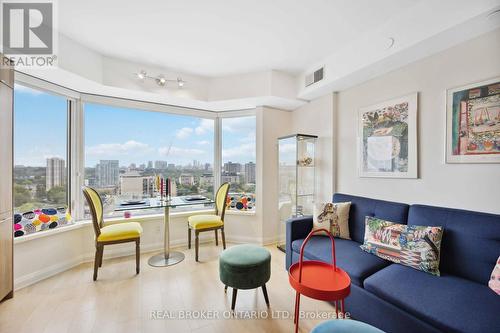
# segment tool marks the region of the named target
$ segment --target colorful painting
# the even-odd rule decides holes
[[[361,177],[384,177],[407,178],[417,178],[417,130],[416,126],[417,108],[417,92],[403,97],[360,109],[359,114],[359,140],[358,157],[359,173]]]
[[[252,193],[229,193],[226,202],[226,206],[228,210],[249,211],[255,211],[255,195]]]
[[[446,161],[449,163],[485,163],[500,162],[500,78],[496,78],[491,80],[454,89],[448,90],[447,97],[447,150]]]
[[[14,237],[18,237],[29,234],[56,228],[65,225],[72,224],[72,218],[66,208],[63,207],[59,208],[49,208],[39,209],[22,213],[14,213]]]
[[[365,229],[364,244],[359,247],[365,251],[387,260],[407,266],[436,275],[439,275],[440,248],[443,231],[441,227],[434,227],[398,224],[381,219],[367,216],[365,220]]]

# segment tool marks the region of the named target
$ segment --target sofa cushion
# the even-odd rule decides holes
[[[361,250],[358,243],[350,240],[339,239],[335,238],[336,260],[337,265],[349,274],[352,283],[362,286],[362,282],[366,277],[383,268],[392,263],[367,253]],[[331,263],[331,245],[330,238],[325,236],[312,236],[306,246],[304,252],[305,257],[314,260],[319,260]],[[300,248],[304,240],[300,239],[292,242],[292,248],[295,253],[300,253]]]
[[[435,275],[440,275],[439,268],[440,250],[442,235],[442,227],[432,227],[400,224],[372,217],[366,217],[365,230],[365,238],[364,243],[359,247],[363,250],[384,259]]]
[[[351,205],[349,215],[349,232],[351,239],[359,243],[363,243],[365,230],[365,217],[368,216],[375,217],[394,222],[396,223],[407,224],[407,220],[409,205],[405,204],[380,200],[363,197],[354,196],[340,193],[336,193],[333,197],[333,203],[346,202],[351,202]]]
[[[441,254],[440,271],[445,274],[455,275],[487,285],[490,278],[491,271],[495,264],[500,252],[500,215],[491,214],[461,210],[420,205],[412,205],[409,210],[408,225],[422,225],[442,226],[444,230],[441,247]]]
[[[375,273],[364,280],[364,288],[368,291],[446,332],[498,332],[498,315],[500,311],[500,298],[488,286],[458,277],[449,275],[438,277],[400,265],[393,264]]]

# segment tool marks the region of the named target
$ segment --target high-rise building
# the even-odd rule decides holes
[[[148,161],[147,166],[148,169],[152,169],[153,167],[153,161]]]
[[[99,164],[96,165],[96,180],[97,186],[101,187],[118,186],[119,182],[119,160],[100,160]]]
[[[235,174],[241,172],[241,164],[239,163],[234,163],[230,161],[225,163],[224,164],[223,169],[224,173],[231,174]]]
[[[249,162],[244,165],[245,178],[245,182],[255,184],[256,180],[256,167],[255,163],[251,162]]]
[[[65,160],[60,158],[55,157],[53,158],[48,158],[46,161],[46,190],[48,191],[53,188],[60,186],[64,186],[65,180]]]
[[[163,170],[167,169],[168,165],[167,161],[162,161],[158,160],[154,162],[154,168],[159,170]]]

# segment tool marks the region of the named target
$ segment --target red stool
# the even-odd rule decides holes
[[[336,314],[338,319],[338,303],[341,302],[341,312],[344,313],[344,300],[350,293],[351,280],[347,273],[343,270],[336,266],[335,248],[334,239],[330,232],[325,229],[319,229],[310,232],[301,246],[299,262],[292,265],[289,270],[289,281],[292,287],[296,291],[294,320],[296,333],[298,332],[300,301],[300,294],[315,299],[335,302]],[[304,251],[306,245],[312,235],[319,232],[324,232],[330,237],[332,252],[332,264],[320,261],[303,261]]]

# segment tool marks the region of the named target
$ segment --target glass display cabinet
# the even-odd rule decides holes
[[[278,233],[279,237],[278,248],[285,252],[284,236],[286,231],[286,221],[292,217],[297,217],[305,215],[312,215],[315,192],[315,152],[317,136],[301,134],[296,134],[284,137],[278,139],[279,161],[279,216],[280,220]]]

